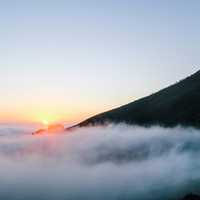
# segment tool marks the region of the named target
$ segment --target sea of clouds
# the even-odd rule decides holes
[[[178,199],[191,192],[200,193],[200,131],[190,128],[183,128],[179,127],[171,129],[166,129],[159,127],[145,128],[133,126],[129,126],[124,124],[116,125],[111,125],[100,127],[80,128],[72,131],[57,135],[42,135],[35,136],[31,135],[31,128],[16,127],[8,126],[0,126],[0,199],[15,200],[35,199],[40,200],[126,200],[169,200]]]

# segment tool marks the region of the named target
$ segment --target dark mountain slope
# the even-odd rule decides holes
[[[200,71],[187,78],[179,82],[156,93],[149,96],[110,111],[99,114],[84,121],[76,126],[85,126],[97,124],[103,124],[107,122],[112,122],[116,123],[123,122],[145,126],[156,125],[160,125],[164,126],[169,127],[175,126],[181,124],[181,125],[190,126],[200,127]]]
[[[190,195],[186,195],[182,200],[200,200],[200,196],[192,194],[188,194]]]

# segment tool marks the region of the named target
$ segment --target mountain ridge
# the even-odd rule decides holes
[[[128,124],[132,124],[144,126],[159,125],[167,127],[171,127],[179,125],[200,127],[200,70],[184,79],[155,93],[119,107],[110,110],[96,115],[87,119],[73,127],[80,127],[84,126],[104,124],[108,122],[117,123],[123,122]]]

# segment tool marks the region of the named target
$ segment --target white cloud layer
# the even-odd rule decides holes
[[[185,129],[181,128],[167,129],[156,127],[149,128],[133,127],[123,124],[119,125],[111,125],[104,127],[95,127],[78,129],[70,133],[59,135],[31,136],[28,131],[9,127],[0,127],[0,199],[17,199],[21,200],[25,199],[50,200],[76,200],[80,199],[85,200],[121,200],[132,199],[139,200],[169,200],[181,197],[190,192],[200,192],[200,131],[190,128]]]

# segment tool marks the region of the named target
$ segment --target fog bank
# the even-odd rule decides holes
[[[147,128],[135,127],[123,124],[119,125],[109,125],[105,127],[97,127],[83,128],[60,135],[32,136],[27,129],[17,129],[14,127],[0,127],[0,198],[9,199],[37,199],[52,200],[56,199],[75,200],[79,199],[98,200],[106,199],[111,200],[133,199],[140,200],[169,200],[181,197],[190,192],[200,192],[200,131],[190,128],[184,129],[180,127],[172,129],[166,129],[158,127]]]

